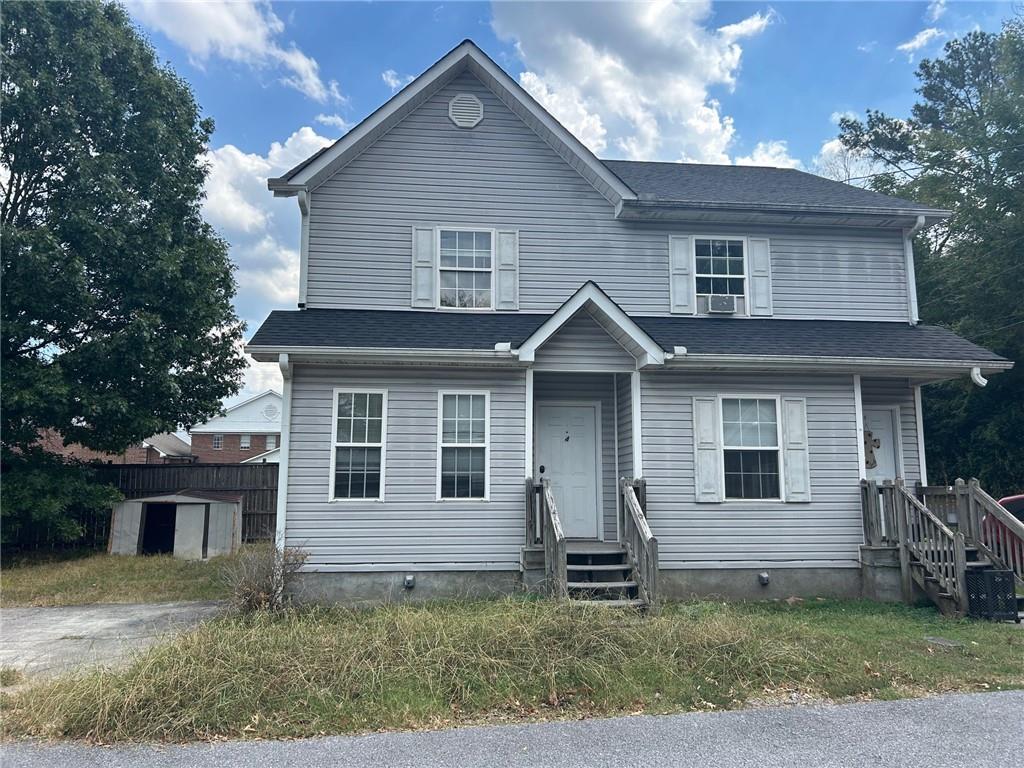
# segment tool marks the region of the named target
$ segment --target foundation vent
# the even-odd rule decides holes
[[[473,128],[483,120],[483,106],[480,100],[473,94],[461,93],[453,97],[449,103],[449,117],[454,124],[461,128]]]

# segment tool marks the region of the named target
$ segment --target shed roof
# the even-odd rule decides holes
[[[235,502],[240,503],[243,499],[243,495],[237,492],[227,491],[216,491],[183,489],[173,492],[125,499],[125,501],[149,503],[179,503],[202,502]]]

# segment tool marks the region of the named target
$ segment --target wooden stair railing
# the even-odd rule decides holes
[[[1024,587],[1024,523],[1017,519],[981,488],[978,480],[973,478],[968,483],[958,479],[954,488],[957,506],[958,526],[992,563],[1001,569],[1013,572],[1015,581]]]
[[[967,562],[965,538],[962,532],[954,532],[906,489],[901,479],[896,480],[894,497],[898,538],[904,545],[900,550],[905,594],[909,592],[908,578],[912,578],[911,563],[903,561],[909,556],[913,556],[924,572],[921,586],[928,591],[927,583],[930,577],[942,593],[949,596],[956,608],[956,613],[963,615],[968,611],[968,599],[966,581]]]
[[[539,503],[541,534],[544,552],[546,582],[551,596],[557,599],[564,599],[568,597],[567,556],[566,538],[559,517],[556,504],[550,486],[550,480],[544,478],[540,484]]]
[[[620,478],[620,488],[622,499],[622,509],[620,523],[620,542],[625,546],[642,599],[649,605],[653,604],[657,596],[658,567],[658,542],[652,533],[646,519],[645,511],[637,495],[638,488],[642,497],[646,496],[643,480],[630,481],[626,478]]]

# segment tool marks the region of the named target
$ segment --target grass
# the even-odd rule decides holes
[[[227,596],[221,577],[221,557],[205,562],[176,559],[170,556],[135,557],[80,553],[76,558],[33,558],[7,563],[0,573],[3,606],[59,606],[104,603],[126,603],[221,599]]]
[[[652,616],[518,599],[496,601],[384,607],[372,610],[308,609],[223,617],[144,652],[126,669],[87,672],[33,686],[3,698],[5,736],[74,738],[102,742],[128,740],[171,741],[261,737],[275,738],[436,727],[473,722],[599,716],[622,713],[725,709],[789,700],[793,694],[813,698],[894,698],[944,691],[1024,687],[1024,632],[1014,626],[942,619],[932,610],[854,602],[812,601],[796,605],[696,603],[671,604]],[[929,642],[927,636],[939,636],[963,644],[952,648]]]
[[[16,685],[24,681],[25,677],[23,672],[15,668],[6,666],[0,666],[0,687],[7,687]]]

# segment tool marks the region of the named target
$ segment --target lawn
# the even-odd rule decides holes
[[[0,603],[3,607],[26,606],[54,606],[109,603],[159,602],[220,599],[227,595],[221,577],[221,558],[216,558],[207,562],[182,560],[167,556],[134,557],[79,553],[80,556],[48,559],[34,558],[11,562],[0,571]]]
[[[294,737],[394,729],[433,728],[467,723],[724,709],[799,700],[907,697],[942,691],[975,691],[1024,686],[1024,633],[1016,626],[941,618],[933,609],[834,601],[747,604],[673,603],[650,616],[526,599],[496,601],[384,607],[371,610],[305,609],[219,618],[141,654],[126,670],[89,672],[32,686],[3,699],[5,735],[85,739],[95,741]]]

